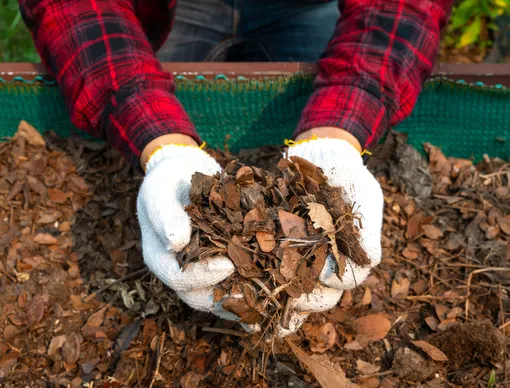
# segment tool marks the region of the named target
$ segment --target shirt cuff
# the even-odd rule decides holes
[[[126,90],[119,90],[115,96],[115,100],[122,103],[103,113],[108,116],[102,118],[107,127],[106,134],[110,143],[116,149],[136,168],[141,171],[140,162],[141,153],[147,144],[156,138],[168,134],[177,133],[190,136],[199,144],[203,143],[183,107],[171,90],[164,88],[152,88],[145,83],[144,87]]]
[[[343,129],[355,136],[364,149],[369,149],[376,144],[387,128],[390,120],[387,110],[380,100],[366,90],[353,86],[329,86],[315,91],[309,99],[293,136],[295,137],[308,130],[320,127],[333,127]]]

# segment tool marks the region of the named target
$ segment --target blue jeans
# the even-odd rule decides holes
[[[265,62],[269,61],[292,62],[314,62],[319,59],[332,36],[339,16],[338,1],[279,0],[178,0],[174,25],[170,36],[158,53],[159,60],[166,62]]]

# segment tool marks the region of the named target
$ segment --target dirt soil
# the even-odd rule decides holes
[[[475,166],[470,161],[448,158],[437,148],[426,144],[427,160],[405,143],[405,137],[391,133],[367,163],[381,184],[385,200],[382,261],[363,285],[343,296],[338,306],[326,313],[312,315],[299,332],[282,342],[265,342],[257,335],[247,336],[238,324],[191,310],[147,271],[143,264],[136,214],[136,195],[143,177],[105,144],[74,138],[60,139],[50,132],[41,138],[23,121],[15,139],[0,145],[0,289],[0,386],[5,387],[299,387],[504,387],[508,383],[510,319],[510,163],[487,157]],[[235,157],[247,164],[266,168],[281,156],[278,146],[232,155],[214,152],[222,164]]]

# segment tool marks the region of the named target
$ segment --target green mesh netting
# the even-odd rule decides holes
[[[253,80],[240,79],[230,80],[220,76],[213,80],[206,80],[201,77],[193,80],[177,77],[177,95],[203,138],[212,147],[223,147],[228,134],[228,145],[232,151],[261,146],[265,144],[279,144],[291,135],[312,89],[312,75],[297,74],[292,76]],[[510,89],[502,87],[488,87],[481,84],[473,85],[441,79],[427,82],[411,116],[398,126],[396,130],[409,134],[409,143],[421,150],[424,141],[441,147],[447,155],[459,157],[480,159],[484,153],[506,159],[510,158]],[[56,85],[42,82],[30,83],[22,80],[7,82],[0,80],[0,136],[12,136],[20,120],[24,119],[41,131],[52,129],[61,136],[67,136],[72,133],[80,133],[70,122],[68,113]]]

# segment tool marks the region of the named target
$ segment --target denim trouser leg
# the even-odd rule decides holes
[[[324,51],[334,31],[335,25],[340,15],[337,1],[315,3],[309,0],[178,0],[174,26],[169,38],[157,55],[160,60],[166,62],[236,61],[240,62],[255,61],[282,61],[315,62]]]

